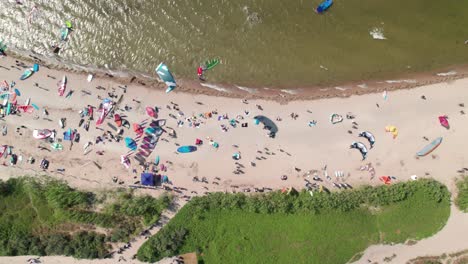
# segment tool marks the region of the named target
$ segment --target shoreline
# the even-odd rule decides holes
[[[359,95],[379,93],[385,91],[390,91],[411,89],[427,85],[449,82],[461,79],[468,77],[468,65],[452,65],[440,69],[425,72],[411,73],[396,75],[392,78],[382,79],[373,79],[358,81],[351,81],[339,84],[333,85],[294,87],[260,87],[256,86],[248,87],[234,84],[220,83],[200,82],[196,79],[177,79],[176,73],[177,88],[172,92],[179,93],[186,93],[196,95],[202,95],[231,98],[274,101],[283,104],[294,101],[316,100],[330,98],[345,98],[355,95]],[[76,65],[69,66],[63,62],[57,61],[53,62],[46,58],[37,57],[41,55],[13,53],[7,56],[13,59],[30,62],[36,62],[49,69],[67,72],[82,75],[92,74],[96,77],[121,84],[126,85],[139,85],[151,89],[162,91],[166,89],[165,83],[160,82],[155,72],[153,77],[143,73],[127,71],[113,71],[109,69],[95,68],[87,68],[86,66]]]
[[[174,185],[186,188],[186,196],[192,191],[201,196],[207,191],[240,191],[244,188],[265,187],[276,189],[289,187],[302,188],[309,172],[317,171],[320,177],[328,170],[335,179],[323,181],[327,188],[334,188],[332,182],[346,182],[353,186],[383,184],[377,178],[382,175],[396,176],[396,181],[408,181],[411,175],[435,178],[453,191],[456,171],[466,166],[466,135],[468,127],[464,126],[467,116],[459,111],[465,109],[459,103],[466,103],[468,78],[454,82],[442,83],[411,89],[389,92],[389,100],[383,100],[381,95],[373,94],[309,101],[304,98],[292,101],[252,100],[247,104],[225,96],[218,97],[180,92],[167,94],[161,89],[151,89],[146,85],[131,84],[121,104],[133,107],[131,111],[119,109],[118,113],[125,115],[130,122],[139,122],[148,118],[144,106],[156,106],[160,107],[159,118],[166,119],[169,126],[177,130],[177,138],[171,138],[164,134],[155,151],[148,156],[148,160],[154,160],[154,155],[161,155],[162,161],[169,161],[167,173]],[[83,144],[104,135],[102,128],[97,129],[93,123],[90,130],[86,132],[77,125],[80,120],[78,112],[88,104],[95,105],[109,92],[122,93],[116,78],[97,76],[90,84],[82,73],[66,73],[70,88],[76,92],[69,98],[59,97],[56,90],[57,82],[64,74],[63,70],[43,68],[26,81],[18,81],[23,69],[13,67],[15,58],[6,58],[1,65],[9,70],[0,69],[0,80],[17,81],[17,85],[23,94],[18,101],[31,97],[33,102],[49,111],[48,118],[40,118],[41,113],[7,116],[3,121],[8,127],[8,135],[1,138],[3,143],[14,147],[14,152],[24,157],[23,162],[15,166],[5,166],[2,178],[15,177],[39,166],[25,163],[27,156],[35,156],[37,161],[44,157],[51,161],[48,173],[51,177],[62,179],[75,188],[90,189],[102,187],[113,188],[125,187],[133,183],[135,174],[119,164],[119,155],[128,153],[128,149],[121,143],[109,141],[93,144],[91,153],[84,155]],[[69,143],[65,142],[63,152],[43,151],[38,147],[48,147],[45,142],[32,138],[32,129],[57,129],[60,138],[64,129],[59,127],[57,121],[63,117],[67,117],[67,127],[78,128],[82,134],[81,141],[68,151]],[[226,120],[217,120],[216,117],[203,119],[200,127],[179,126],[178,121],[186,121],[183,115],[175,118],[169,115],[177,116],[179,109],[166,108],[173,100],[188,117],[215,110],[232,118],[241,115],[249,123],[248,127],[231,128],[227,133],[221,130],[220,125],[230,126]],[[357,133],[364,130],[373,132],[378,141],[365,162],[355,150],[349,149],[349,144],[358,138]],[[272,118],[281,117],[283,121],[277,121],[279,131],[275,139],[267,137],[261,127],[252,124],[252,118],[259,114]],[[217,150],[206,142],[196,153],[180,155],[174,152],[178,145],[193,144],[197,138],[204,139],[209,136],[221,144]],[[443,144],[428,157],[416,158],[415,153],[427,144],[423,137],[432,138],[444,136]],[[353,120],[344,119],[340,124],[330,124],[330,113],[338,113],[344,116],[349,111],[357,117]],[[237,151],[242,152],[243,174],[235,174],[234,169],[238,169],[231,155]],[[383,130],[387,125],[396,125],[400,132],[396,140]],[[449,115],[451,128],[447,130],[439,125],[438,115]],[[370,162],[376,173],[376,178],[360,168]],[[114,175],[125,181],[126,185],[118,185],[111,180]],[[192,182],[194,176],[207,178],[209,183]],[[307,125],[310,120],[317,120],[317,127],[311,127]],[[298,119],[289,118],[288,113],[298,113]],[[135,137],[130,129],[125,131],[125,136]],[[28,127],[16,133],[15,128],[21,125]],[[100,164],[102,169],[89,164],[92,160]],[[57,168],[66,168],[66,174],[58,173]],[[140,170],[133,158],[131,167]],[[399,84],[412,85],[416,84],[408,80]],[[439,76],[449,81],[454,76]],[[288,175],[286,182],[279,179],[283,175]],[[249,165],[249,161],[256,161],[256,166]],[[345,176],[335,176],[337,171]],[[423,93],[427,100],[419,98]],[[261,105],[263,109],[257,109],[256,104]],[[352,122],[357,122],[358,126],[354,128]],[[155,191],[146,191],[157,196]],[[95,88],[101,85],[105,90]],[[105,121],[113,122],[111,117]],[[104,152],[103,156],[96,151]],[[34,86],[37,81],[39,88]],[[90,94],[82,93],[89,90]]]

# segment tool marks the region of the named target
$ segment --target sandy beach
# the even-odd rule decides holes
[[[21,95],[16,98],[20,106],[28,98],[41,109],[32,112],[6,116],[0,123],[0,128],[7,126],[8,133],[0,138],[0,145],[12,145],[12,152],[22,158],[12,167],[6,159],[2,159],[2,179],[25,175],[49,175],[66,181],[72,186],[82,189],[104,189],[137,184],[142,168],[134,157],[141,148],[141,142],[131,128],[124,129],[123,137],[135,138],[140,147],[135,153],[128,150],[123,141],[118,142],[102,135],[107,131],[117,134],[108,124],[116,125],[111,115],[96,129],[96,108],[103,99],[113,95],[114,102],[123,94],[123,99],[115,111],[130,123],[147,123],[151,121],[145,110],[147,106],[159,108],[157,120],[166,120],[163,133],[145,160],[151,163],[158,156],[167,169],[159,173],[168,176],[171,189],[176,187],[177,195],[187,199],[192,196],[217,191],[235,192],[276,189],[292,186],[300,189],[315,176],[323,180],[318,183],[331,190],[337,190],[333,183],[347,183],[351,186],[382,184],[379,176],[392,176],[395,182],[410,180],[410,176],[416,175],[420,178],[433,178],[447,185],[450,191],[455,191],[454,179],[459,175],[458,171],[468,166],[465,150],[468,146],[465,136],[468,132],[464,104],[468,102],[468,78],[428,85],[408,90],[389,91],[386,101],[380,93],[351,96],[347,98],[337,98],[284,102],[209,96],[175,91],[169,94],[137,84],[127,84],[127,88],[109,78],[96,78],[88,83],[86,75],[42,68],[25,81],[18,80],[24,69],[11,58],[1,58],[0,80],[14,81]],[[441,232],[412,246],[372,246],[365,252],[362,263],[395,253],[399,256],[391,263],[401,263],[413,257],[468,248],[468,241],[452,240],[453,233],[460,234],[459,239],[468,236],[468,217],[453,208],[447,225]],[[34,129],[56,129],[58,139],[63,139],[63,133],[67,128],[76,129],[80,134],[80,141],[71,145],[69,141],[62,141],[63,151],[51,150],[50,143],[31,137]],[[79,111],[90,105],[96,107],[94,117],[88,131],[78,126],[81,118]],[[258,115],[271,120],[277,128],[276,137],[270,138],[262,124],[256,125],[253,120]],[[444,137],[441,145],[426,157],[416,157],[416,153],[437,137]],[[57,84],[65,74],[68,80],[67,91],[74,90],[69,98],[57,95]],[[185,154],[175,152],[179,146],[194,145],[197,138],[204,141],[197,151]],[[364,161],[358,150],[348,148],[355,140],[366,144],[368,151],[367,157]],[[46,257],[44,263],[81,263],[86,262],[59,257]],[[368,140],[357,135],[367,130],[375,136],[376,143],[370,150]],[[439,124],[438,116],[448,115],[450,128],[446,129]],[[120,164],[120,156],[128,154],[131,164],[129,170]],[[384,128],[390,125],[398,128],[398,135],[395,139]],[[344,120],[334,125],[330,122],[331,114],[340,114]],[[51,162],[46,172],[38,166],[43,157]],[[12,263],[23,263],[25,257],[5,258]],[[158,196],[163,189],[150,189],[143,191]],[[60,128],[58,121],[66,117],[65,128]],[[84,144],[91,142],[88,153],[84,155]],[[37,161],[32,165],[25,161],[32,156]],[[194,182],[194,178],[206,179],[207,183]],[[240,160],[233,160],[235,152],[240,154]],[[173,128],[177,137],[168,136]],[[210,144],[210,140],[219,144],[217,148]],[[104,139],[96,144],[97,137]],[[44,107],[48,112],[47,117],[43,112]],[[288,180],[280,179],[285,174]],[[315,125],[308,124],[315,120]],[[30,67],[31,63],[23,62]]]

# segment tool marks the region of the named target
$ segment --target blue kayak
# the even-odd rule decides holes
[[[320,5],[316,8],[316,12],[320,14],[321,13],[325,12],[333,3],[333,0],[326,0],[319,4]]]
[[[188,153],[193,152],[197,150],[197,147],[195,146],[182,146],[177,149],[177,152],[182,153]]]

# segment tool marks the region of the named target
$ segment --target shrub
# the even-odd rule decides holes
[[[149,245],[143,248],[140,248],[138,252],[138,260],[153,262],[165,257],[169,257],[178,254],[178,249],[182,246],[185,237],[188,233],[186,229],[182,227],[176,228],[169,228],[162,234],[149,241]]]
[[[455,201],[456,205],[460,208],[459,209],[465,212],[468,212],[468,176],[465,176],[461,179],[457,180],[456,184],[458,188],[458,195]]]

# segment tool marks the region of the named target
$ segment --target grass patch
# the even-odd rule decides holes
[[[442,228],[449,216],[449,194],[446,187],[435,181],[422,180],[415,182],[402,183],[391,186],[368,187],[337,193],[322,193],[311,196],[306,192],[302,192],[295,196],[289,196],[276,192],[262,195],[246,196],[242,194],[229,194],[217,193],[194,199],[182,209],[160,232],[145,243],[138,251],[138,259],[152,262],[167,256],[197,251],[205,263],[344,263],[373,243],[403,242],[410,238],[419,239],[429,236]]]
[[[467,211],[468,213],[468,176],[463,176],[461,179],[457,180],[456,184],[458,189],[458,195],[455,201],[455,203],[459,208],[461,210],[466,213]]]
[[[139,232],[146,226],[157,221],[161,213],[170,203],[170,198],[166,196],[158,199],[147,196],[135,196],[132,192],[121,190],[114,192],[107,192],[100,200],[96,193],[78,191],[71,188],[65,183],[47,178],[43,181],[30,178],[18,178],[0,182],[0,243],[0,256],[31,255],[69,255],[79,258],[103,258],[108,254],[109,242],[126,241],[135,234]],[[109,231],[105,234],[99,234],[93,231],[95,227],[103,227]]]

